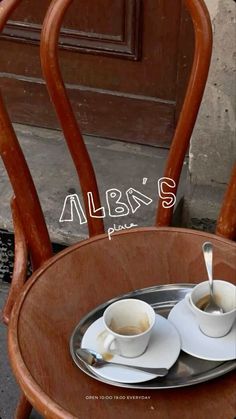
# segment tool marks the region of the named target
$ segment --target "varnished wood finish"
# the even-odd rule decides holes
[[[22,0],[2,0],[0,4],[0,32],[3,29],[9,17],[14,11],[18,5],[19,5]]]
[[[212,32],[211,23],[208,11],[203,0],[184,0],[188,11],[193,20],[195,37],[195,46],[194,59],[189,82],[183,105],[173,139],[163,175],[174,180],[176,184],[176,188],[169,188],[169,192],[176,193],[184,159],[195,123],[202,98],[208,74],[212,50]],[[170,224],[174,207],[167,209],[163,208],[162,203],[162,199],[160,199],[156,221],[156,226],[166,226]]]
[[[2,313],[1,314],[3,322],[8,325],[13,305],[21,290],[26,279],[28,256],[27,245],[25,235],[27,238],[33,265],[35,268],[39,266],[52,255],[50,242],[46,226],[36,191],[30,173],[9,118],[0,94],[0,154],[7,170],[13,189],[17,198],[13,198],[11,204],[15,236],[14,263],[14,268],[12,282],[8,297]],[[11,14],[18,5],[21,0],[2,0],[0,6],[0,33]],[[15,417],[17,419],[25,419],[29,417],[32,407],[23,393],[17,406]],[[41,245],[45,239],[44,246]]]
[[[212,241],[214,248],[214,272],[216,277],[236,283],[236,243],[207,233],[175,228],[141,228],[132,231],[115,234],[110,242],[106,235],[96,237],[69,248],[53,258],[33,275],[14,307],[9,328],[9,350],[12,367],[19,383],[36,409],[47,418],[75,418],[118,419],[135,416],[141,419],[147,418],[174,419],[204,418],[208,416],[220,418],[233,418],[235,414],[235,397],[234,374],[229,374],[208,383],[184,389],[161,391],[137,391],[105,385],[88,377],[74,365],[69,352],[69,340],[75,326],[86,313],[98,305],[114,297],[139,288],[168,283],[196,283],[207,279],[201,248],[202,243],[207,240]],[[90,400],[85,397],[107,395],[116,396],[139,395],[150,395],[150,400],[135,401],[123,400]]]
[[[38,267],[52,255],[52,251],[49,236],[36,190],[25,159],[14,131],[2,98],[0,94],[0,156],[1,156],[9,176],[16,198],[18,207],[20,212],[21,220],[30,251],[30,253],[34,267]],[[20,2],[20,0],[3,0],[0,5],[0,30],[1,32],[10,15]]]
[[[13,198],[11,204],[12,213],[14,230],[14,267],[10,290],[2,313],[3,323],[8,324],[9,322],[11,311],[15,301],[19,294],[23,286],[26,279],[27,272],[28,256],[28,252],[22,225],[19,212],[15,198]]]
[[[21,394],[19,402],[17,406],[15,414],[14,419],[28,419],[32,410],[32,406],[27,399],[24,394]]]
[[[222,207],[217,221],[216,234],[226,237],[233,240],[236,240],[236,164],[235,162],[232,172],[231,177],[223,201]]]
[[[77,121],[71,106],[62,78],[59,67],[58,56],[58,40],[60,29],[64,15],[72,0],[56,0],[51,3],[43,24],[41,39],[41,62],[44,75],[52,101],[54,105],[59,119],[72,157],[79,177],[84,200],[84,204],[86,211],[90,237],[104,232],[103,220],[100,218],[94,218],[90,217],[88,204],[87,193],[93,191],[95,208],[100,208],[101,205],[94,170]]]
[[[47,229],[36,190],[24,156],[20,147],[6,110],[2,99],[0,95],[0,154],[7,171],[16,197],[22,220],[24,230],[28,243],[33,264],[36,267],[40,266],[42,262],[52,255],[51,245]]]
[[[24,227],[31,251],[32,259],[35,266],[39,266],[42,262],[52,255],[51,250],[50,242],[46,226],[38,198],[29,170],[21,149],[12,126],[1,96],[0,97],[0,128],[1,132],[0,141],[0,154],[4,163],[13,187],[16,196],[22,219],[22,223]],[[2,30],[7,20],[14,9],[21,2],[18,0],[2,0],[0,7],[1,14],[0,17],[0,31]],[[11,155],[14,151],[14,157]]]

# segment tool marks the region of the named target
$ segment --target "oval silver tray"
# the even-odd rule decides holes
[[[169,371],[168,375],[163,378],[159,377],[147,382],[135,384],[130,384],[114,382],[103,378],[98,375],[88,366],[77,358],[75,354],[76,349],[80,347],[83,336],[90,325],[96,320],[102,316],[104,311],[107,306],[118,299],[127,298],[138,298],[152,305],[152,306],[157,313],[167,318],[170,311],[176,303],[183,299],[185,295],[196,284],[170,284],[172,285],[155,286],[134,291],[113,299],[99,306],[86,315],[79,323],[74,330],[70,340],[70,351],[75,364],[88,375],[97,380],[114,386],[138,389],[161,389],[176,388],[198,384],[215,378],[225,374],[230,371],[236,368],[236,360],[223,362],[209,361],[196,358],[181,351],[178,359]]]

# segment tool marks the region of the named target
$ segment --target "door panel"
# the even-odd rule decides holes
[[[170,144],[176,122],[177,109],[181,104],[191,63],[192,39],[192,25],[185,26],[189,19],[183,9],[181,0],[96,0],[80,0],[74,2],[67,14],[60,38],[60,59],[63,75],[68,87],[69,94],[83,133],[166,147]],[[58,124],[53,110],[48,99],[41,73],[38,52],[41,23],[50,1],[41,0],[39,9],[36,1],[23,0],[0,40],[1,55],[0,62],[0,83],[14,121],[55,128]],[[181,50],[185,44],[184,54]]]

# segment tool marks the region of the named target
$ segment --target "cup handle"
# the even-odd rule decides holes
[[[186,294],[185,297],[185,301],[188,307],[193,313],[194,315],[195,313],[192,303],[190,299],[191,292],[190,292]]]
[[[118,354],[117,341],[114,335],[108,334],[105,339],[103,343],[103,345],[106,351],[111,353],[114,354]],[[113,345],[113,348],[110,347]]]

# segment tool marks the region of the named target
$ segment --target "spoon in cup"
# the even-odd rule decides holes
[[[203,310],[204,311],[208,313],[216,314],[220,314],[224,312],[222,308],[215,302],[215,300],[213,292],[213,278],[212,271],[213,251],[213,247],[211,242],[205,242],[202,246],[202,247],[205,263],[206,268],[208,276],[210,292],[210,296],[208,301],[206,305]]]

